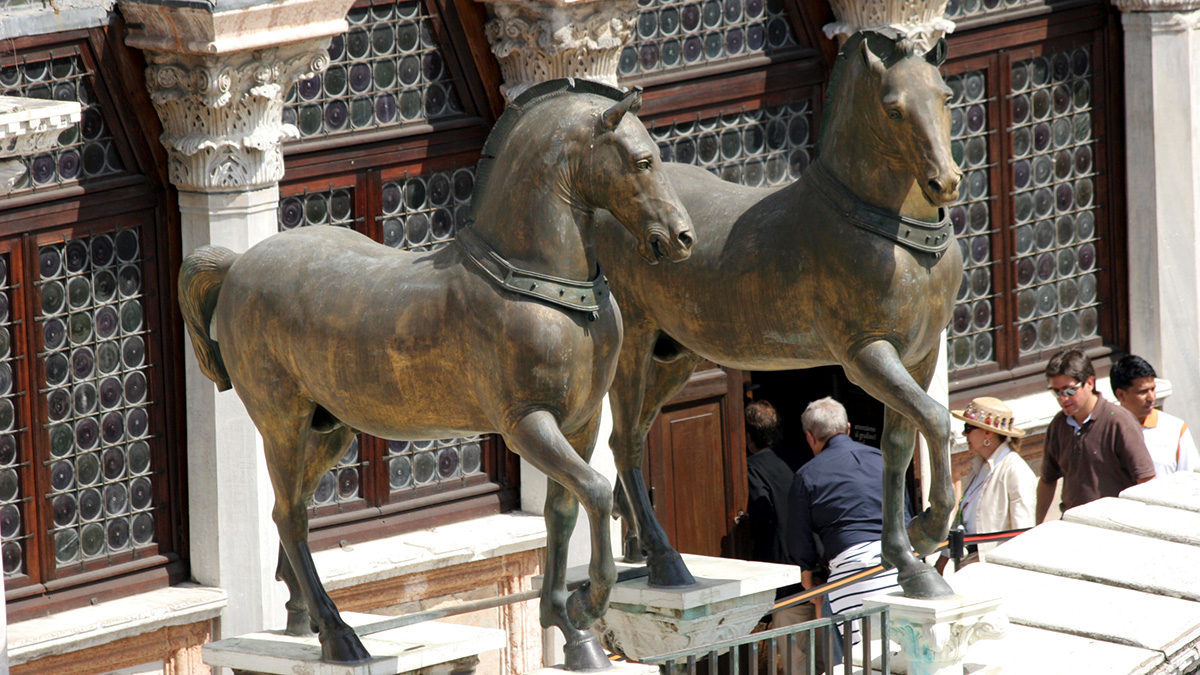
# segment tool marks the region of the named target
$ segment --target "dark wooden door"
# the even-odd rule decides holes
[[[743,557],[746,543],[737,526],[737,517],[747,500],[742,385],[744,378],[742,371],[720,369],[709,363],[700,367],[680,394],[666,405],[648,435],[645,468],[657,516],[675,547],[681,552],[714,556]]]

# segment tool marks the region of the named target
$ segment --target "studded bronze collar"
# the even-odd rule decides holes
[[[940,209],[943,217],[937,222],[928,222],[915,219],[866,203],[833,176],[818,162],[813,162],[806,173],[811,173],[818,182],[818,192],[851,223],[861,229],[883,236],[911,249],[932,254],[938,259],[947,248],[951,240],[952,226],[947,209]]]
[[[513,292],[538,299],[564,308],[587,313],[593,321],[603,305],[607,304],[610,292],[602,270],[598,268],[596,277],[588,282],[556,277],[518,268],[507,261],[478,236],[470,225],[457,229],[456,242],[473,262],[497,285]]]

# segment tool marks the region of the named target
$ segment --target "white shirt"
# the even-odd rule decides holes
[[[1154,464],[1157,478],[1179,471],[1200,471],[1200,455],[1187,425],[1182,419],[1153,408],[1142,424],[1144,439]]]

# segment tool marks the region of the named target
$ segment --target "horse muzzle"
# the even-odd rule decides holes
[[[670,235],[664,232],[658,231],[651,232],[646,238],[645,245],[646,252],[643,254],[651,264],[656,264],[661,260],[666,259],[672,262],[680,262],[690,257],[694,239],[690,228],[682,228]]]
[[[941,207],[951,204],[959,198],[959,189],[962,177],[962,173],[956,169],[954,171],[942,173],[933,173],[926,180],[922,186],[922,190],[930,202],[935,206]]]

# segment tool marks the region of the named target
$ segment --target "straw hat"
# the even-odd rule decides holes
[[[958,419],[980,428],[990,430],[1001,435],[1016,438],[1022,438],[1027,432],[1014,426],[1012,410],[1002,401],[992,397],[979,397],[972,400],[964,410],[952,410],[951,414]]]

